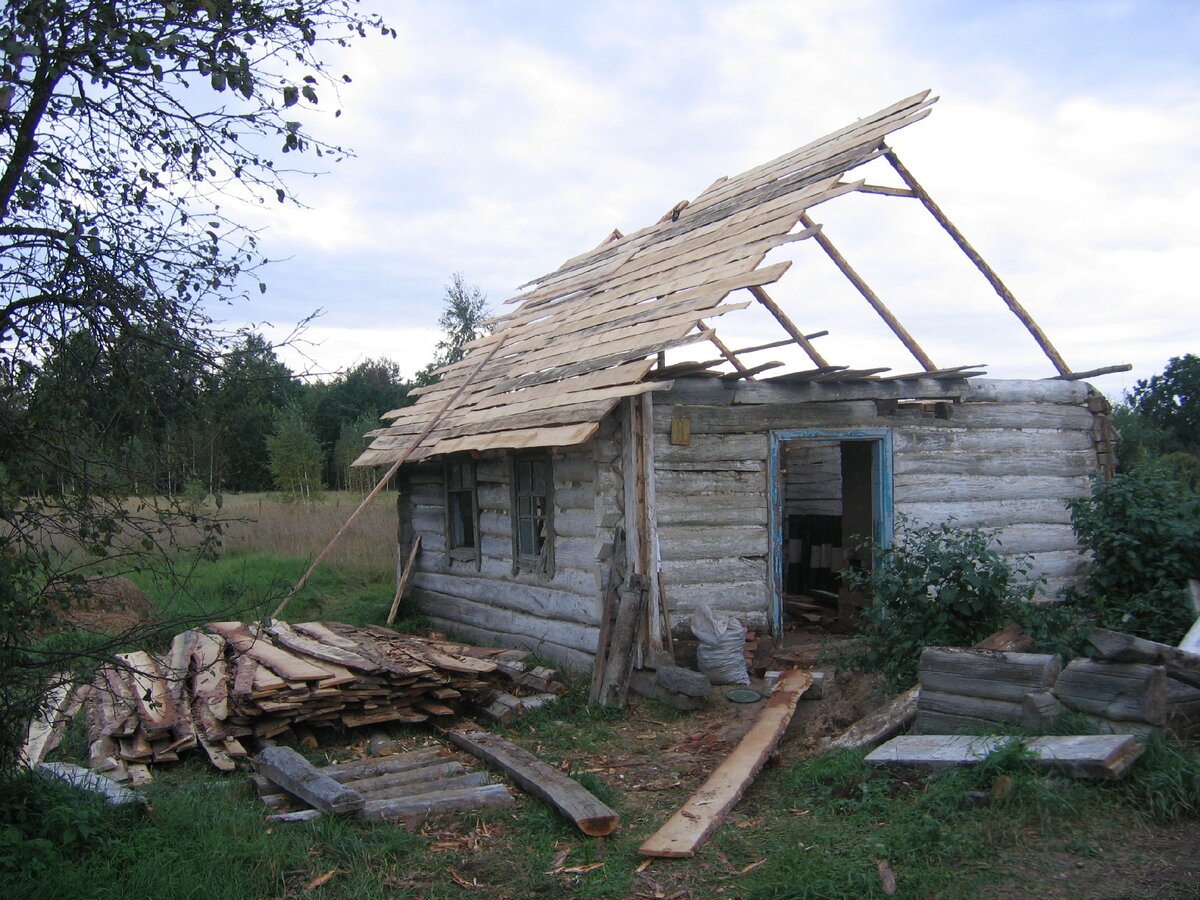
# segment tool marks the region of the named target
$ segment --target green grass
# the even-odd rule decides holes
[[[272,825],[244,775],[219,776],[196,753],[177,766],[156,768],[147,811],[111,810],[62,790],[12,791],[0,802],[0,895],[7,897],[270,897],[300,895],[320,875],[336,873],[309,894],[316,897],[626,897],[691,891],[694,897],[822,898],[883,896],[877,863],[885,860],[897,877],[900,896],[972,897],[1003,880],[1031,854],[1057,850],[1090,860],[1105,845],[1117,846],[1138,824],[1194,818],[1200,810],[1200,753],[1156,740],[1126,782],[1093,784],[1045,776],[1031,769],[1017,752],[1003,753],[985,766],[936,775],[868,769],[857,752],[812,758],[794,757],[766,769],[725,824],[692,860],[656,861],[640,873],[636,850],[700,784],[705,767],[662,748],[694,732],[696,718],[640,699],[629,712],[587,707],[585,683],[578,679],[557,703],[501,730],[513,740],[575,776],[621,814],[621,828],[607,840],[585,838],[544,804],[522,793],[516,808],[429,824],[420,832],[332,820],[302,825]],[[306,568],[306,561],[248,551],[196,563],[183,585],[167,571],[136,576],[162,616],[253,618],[267,614]],[[393,590],[391,577],[347,566],[322,568],[286,611],[288,620],[335,619],[359,624],[384,621]],[[964,803],[964,791],[988,791],[1009,780],[1010,788],[983,808]],[[76,723],[59,754],[65,758],[86,753],[82,727]],[[640,790],[651,777],[679,785],[654,791]],[[416,727],[393,732],[420,742],[430,733]],[[551,870],[593,863],[604,864],[582,874]],[[348,736],[327,747],[345,752]]]

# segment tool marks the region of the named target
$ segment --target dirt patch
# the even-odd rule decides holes
[[[1153,900],[1179,900],[1200,896],[1200,832],[1192,821],[1169,827],[1138,826],[1123,834],[1120,842],[1089,843],[1085,846],[1027,851],[1002,886],[987,890],[980,896],[994,900],[1024,900],[1032,896],[1054,900],[1085,897],[1089,900],[1116,900],[1120,898],[1149,898]]]
[[[49,600],[54,606],[54,618],[61,623],[96,632],[119,633],[153,620],[155,608],[144,592],[128,579],[118,576],[89,578],[85,584],[76,590],[55,592],[49,595]]]

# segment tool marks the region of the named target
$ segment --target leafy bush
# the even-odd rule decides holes
[[[31,873],[43,872],[86,851],[119,814],[101,800],[64,785],[23,772],[5,780],[0,808],[0,873],[26,872]]]
[[[970,646],[1013,620],[1028,616],[1028,605],[1037,583],[1024,581],[1026,569],[1007,560],[996,545],[996,532],[977,528],[960,528],[948,523],[915,527],[901,519],[899,539],[893,547],[877,549],[875,567],[869,572],[850,572],[847,578],[852,587],[866,593],[874,602],[865,610],[856,663],[866,669],[880,671],[898,682],[908,684],[915,680],[920,651],[927,645]]]
[[[1175,645],[1195,618],[1183,590],[1189,578],[1200,576],[1200,496],[1160,467],[1145,466],[1120,474],[1109,480],[1094,479],[1090,495],[1069,501],[1073,527],[1081,545],[1094,554],[1084,592],[1076,599],[1102,626]]]

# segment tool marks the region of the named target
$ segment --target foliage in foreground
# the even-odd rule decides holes
[[[996,532],[978,528],[960,528],[948,523],[915,527],[903,520],[894,546],[876,549],[875,564],[869,572],[849,572],[848,583],[874,600],[864,609],[856,663],[866,669],[881,672],[898,684],[914,683],[921,650],[928,645],[970,646],[1011,621],[1027,617],[1036,583],[1023,580],[1025,572],[1005,558],[996,543]]]
[[[1072,524],[1082,546],[1093,554],[1084,591],[1077,597],[1078,605],[1103,626],[1169,644],[1176,644],[1196,617],[1183,592],[1188,580],[1200,574],[1200,493],[1192,492],[1159,467],[1147,466],[1120,473],[1109,480],[1094,479],[1090,495],[1070,501]]]

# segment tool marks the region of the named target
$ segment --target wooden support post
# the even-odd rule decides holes
[[[386,624],[391,626],[394,622],[403,596],[411,580],[415,564],[421,545],[421,536],[417,535],[414,540],[386,620]]]
[[[935,371],[938,367],[924,351],[878,296],[849,264],[822,230],[814,238],[843,274],[876,311],[923,368],[927,371]],[[801,223],[810,227],[814,224],[807,213],[803,213],[800,219]]]
[[[713,344],[729,363],[733,365],[738,372],[742,373],[746,373],[747,369],[734,352],[716,335],[714,329],[710,340]],[[702,332],[708,328],[702,320],[697,322],[697,326]]]
[[[1072,372],[1057,350],[1029,313],[1018,301],[992,268],[973,247],[901,162],[892,149],[883,144],[885,157],[908,187],[983,275],[996,292],[1027,329],[1061,375],[1068,375]]]
[[[657,523],[653,420],[653,393],[646,393],[640,397],[641,433],[641,451],[640,456],[642,492],[642,518],[646,530],[644,548],[645,567],[643,571],[647,592],[648,650],[661,651],[664,647],[663,623],[666,613],[658,576],[660,567],[660,554]]]
[[[802,347],[815,364],[822,368],[828,368],[829,364],[803,332],[801,332],[774,300],[760,286],[752,286],[747,289],[764,307],[768,309],[784,329],[798,345]]]
[[[458,401],[465,390],[505,343],[507,335],[502,333],[487,354],[463,381],[453,395],[429,421],[417,437],[404,451],[350,516],[272,613],[272,618],[278,618],[292,598],[301,591],[315,570],[331,551],[338,541],[376,497],[416,449],[420,446],[446,414]]]

